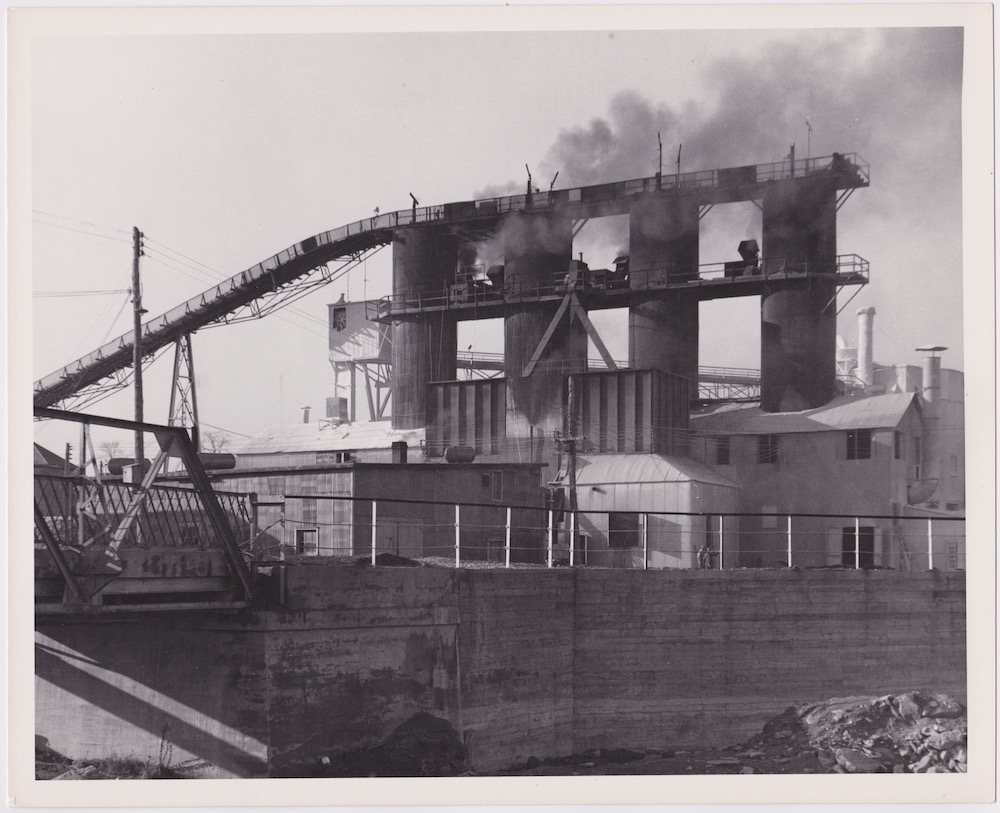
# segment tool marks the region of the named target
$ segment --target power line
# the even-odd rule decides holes
[[[60,215],[36,209],[32,209],[33,213],[42,215],[83,225],[89,226],[93,228],[100,228],[128,235],[131,235],[131,232],[116,227],[100,224]]]
[[[252,436],[232,430],[217,426],[201,420],[201,425],[224,432],[228,434],[236,435],[241,437],[248,438],[252,438]]]
[[[107,295],[128,294],[132,293],[130,289],[111,289],[108,290],[70,291],[48,291],[34,292],[32,296],[36,298],[55,297],[71,297],[92,296]]]
[[[130,243],[131,241],[126,239],[104,234],[97,232],[80,229],[69,226],[37,220],[33,220],[34,223],[60,229],[98,237],[103,239],[125,243]]]

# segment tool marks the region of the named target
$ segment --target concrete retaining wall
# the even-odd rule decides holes
[[[375,743],[415,711],[425,710],[447,719],[464,735],[472,764],[481,771],[505,767],[532,754],[541,757],[605,746],[674,747],[737,742],[757,731],[766,719],[789,705],[836,696],[930,688],[965,699],[965,578],[961,572],[813,571],[631,571],[595,570],[483,571],[407,568],[326,567],[317,565],[277,567],[270,590],[272,607],[237,613],[142,613],[38,622],[36,640],[36,731],[56,750],[73,757],[131,756],[156,762],[167,747],[174,765],[189,758],[210,762],[220,776],[289,775],[306,771],[320,755]]]

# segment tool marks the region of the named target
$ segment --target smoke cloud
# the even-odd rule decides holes
[[[794,142],[798,158],[853,151],[871,164],[872,184],[840,212],[841,253],[855,252],[872,261],[871,284],[858,295],[855,304],[878,304],[882,330],[898,338],[885,354],[899,361],[914,346],[931,338],[917,335],[917,322],[942,324],[941,313],[950,314],[957,327],[935,329],[952,350],[948,363],[961,365],[961,105],[963,42],[961,28],[912,29],[805,31],[793,42],[776,41],[748,56],[727,56],[707,63],[697,97],[655,101],[631,89],[613,97],[605,114],[561,131],[538,165],[537,176],[550,179],[558,170],[560,188],[654,176],[658,165],[657,132],[663,140],[663,174],[674,173],[678,146],[682,144],[681,172],[783,160]],[[721,223],[719,206],[705,221],[702,261],[715,230],[726,227],[725,251],[734,254],[737,240],[754,236],[760,219],[756,214],[729,213],[730,223]],[[627,228],[609,221],[591,221],[576,243],[609,258],[627,244]],[[512,182],[504,188],[523,192],[523,183]]]

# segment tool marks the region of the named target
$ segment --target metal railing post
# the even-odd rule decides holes
[[[372,566],[376,566],[377,529],[377,500],[372,500],[371,545],[371,562]]]
[[[547,548],[547,565],[550,569],[553,565],[553,547],[554,541],[553,537],[554,533],[554,512],[550,509],[548,512],[548,526],[547,533],[548,537]]]
[[[928,570],[933,570],[933,532],[932,519],[928,518],[927,523],[928,551]]]
[[[860,569],[860,521],[858,517],[855,517],[855,569]]]
[[[642,534],[643,556],[643,568],[644,570],[648,569],[648,514],[644,513],[642,515]]]
[[[720,570],[724,569],[724,515],[720,515],[719,530],[719,540],[720,544],[719,551]]]
[[[460,505],[456,503],[455,508],[455,567],[460,568]]]
[[[505,543],[505,567],[510,568],[511,552],[511,535],[512,513],[511,507],[507,507],[506,512]]]
[[[790,514],[787,517],[787,565],[790,569],[792,566],[792,518]]]

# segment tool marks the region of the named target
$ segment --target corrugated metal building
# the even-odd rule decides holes
[[[581,560],[587,564],[638,567],[695,567],[697,549],[710,538],[716,551],[719,547],[718,514],[739,511],[739,488],[733,480],[689,459],[655,454],[580,455],[576,475],[579,522]],[[736,541],[738,526],[724,528]],[[648,512],[678,512],[673,517]],[[568,476],[560,481],[568,486]]]

